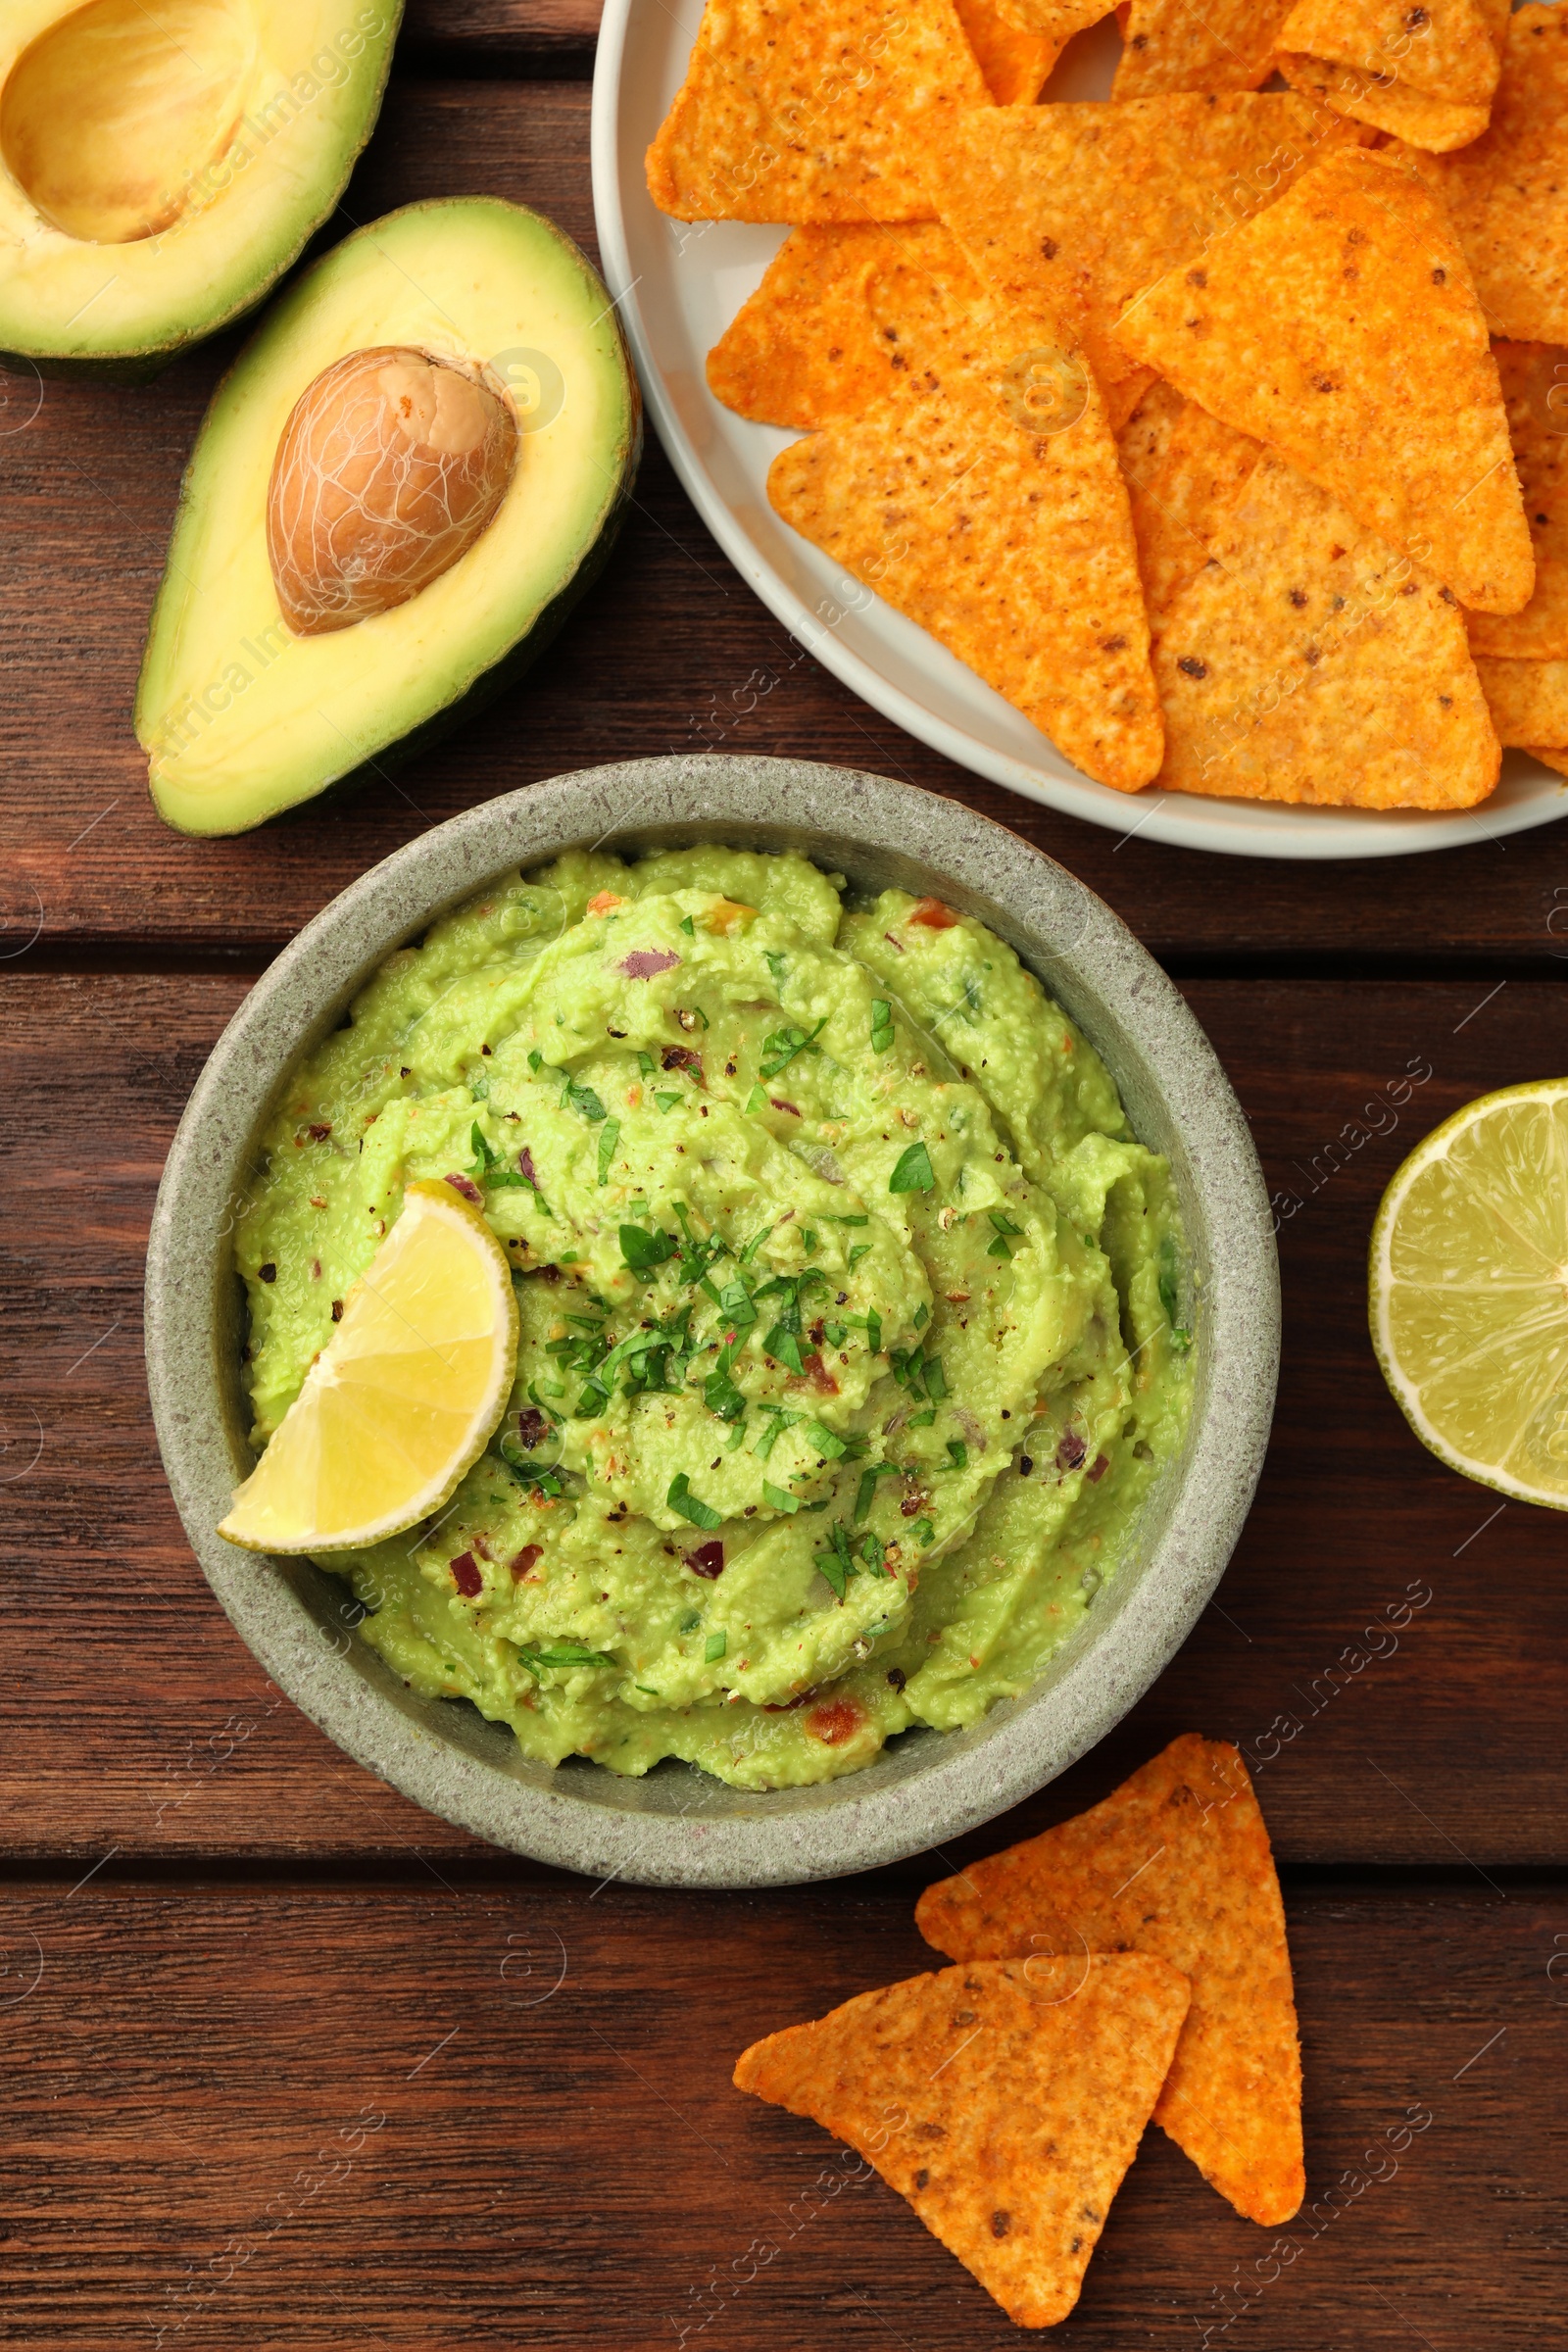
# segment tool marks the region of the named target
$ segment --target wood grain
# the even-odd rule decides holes
[[[276,945],[366,867],[438,819],[493,795],[567,769],[670,751],[767,753],[840,761],[904,777],[980,808],[1062,859],[1103,894],[1160,956],[1193,960],[1361,957],[1387,969],[1397,956],[1561,972],[1561,828],[1418,859],[1327,865],[1214,858],[1080,824],[966,775],[873,713],[794,644],[718,554],[653,446],[612,569],[569,624],[543,669],[458,736],[385,784],[233,842],[187,842],[154,815],[128,719],[141,645],[186,454],[214,383],[235,347],[231,338],[193,354],[142,391],[47,384],[32,419],[0,435],[0,620],[8,655],[0,679],[0,959],[92,947],[142,956],[170,947],[255,955]],[[347,197],[345,226],[420,196],[492,192],[542,207],[591,249],[587,87],[564,82],[401,80]]]
[[[408,0],[397,56],[405,71],[411,59],[421,66],[431,55],[468,60],[524,60],[563,52],[576,56],[591,52],[598,37],[602,0]]]
[[[1559,1734],[1568,1706],[1568,1599],[1557,1516],[1500,1499],[1444,1470],[1417,1445],[1384,1390],[1364,1333],[1364,1250],[1380,1190],[1415,1138],[1475,1093],[1557,1066],[1560,995],[1541,983],[1484,987],[1203,982],[1187,991],[1239,1088],[1281,1208],[1287,1358],[1274,1440],[1259,1498],[1219,1595],[1171,1668],[1117,1732],[1077,1770],[964,1849],[977,1852],[1079,1808],[1181,1729],[1238,1738],[1250,1756],[1280,1851],[1292,1860],[1474,1864],[1568,1861]],[[271,1690],[216,1606],[185,1544],[157,1462],[140,1364],[140,1263],[158,1172],[182,1102],[242,986],[217,977],[16,974],[0,980],[0,1101],[25,1109],[0,1132],[0,1405],[8,1449],[0,1459],[1,1607],[13,1677],[0,1757],[0,1849],[19,1855],[241,1851],[281,1855],[464,1846],[464,1835],[417,1812],[349,1762]]]
[[[910,1890],[853,1882],[779,1895],[681,1896],[473,1872],[449,1858],[415,1877],[237,1882],[229,1878],[20,1882],[0,1889],[8,2056],[6,2309],[10,2341],[74,2351],[250,2352],[256,2346],[541,2345],[610,2352],[815,2352],[828,2343],[1001,2352],[1019,2335],[900,2200],[815,2127],[733,2090],[731,2064],[752,2038],[937,1961],[912,1929]],[[1544,2099],[1565,2028],[1568,1899],[1543,1888],[1465,1892],[1443,1881],[1370,1886],[1331,1883],[1286,1887],[1306,2076],[1307,2205],[1272,2234],[1238,2218],[1153,2128],[1122,2187],[1063,2341],[1091,2352],[1233,2339],[1273,2352],[1532,2351],[1561,2339],[1560,2251],[1568,2217]]]

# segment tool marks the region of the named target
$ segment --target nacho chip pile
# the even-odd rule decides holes
[[[858,1996],[818,2021],[775,2033],[744,2053],[734,2070],[737,2086],[819,2123],[865,2157],[1020,2327],[1050,2327],[1072,2311],[1111,2201],[1152,2117],[1241,2213],[1269,2227],[1291,2219],[1303,2197],[1299,2057],[1284,1916],[1266,1834],[1241,1757],[1231,1745],[1182,1738],[1090,1812],[927,1889],[916,1909],[922,1934],[959,1965]]]
[[[1568,755],[1558,665],[1568,654],[1568,9],[1463,0],[1121,0],[1122,57],[1107,104],[1037,102],[1061,47],[1110,9],[1093,0],[710,0],[687,78],[648,157],[655,201],[675,217],[778,221],[794,230],[708,361],[710,391],[744,417],[808,436],[773,462],[768,498],[793,528],[963,662],[1090,776],[1108,786],[1376,809],[1470,808],[1494,789],[1503,744]]]

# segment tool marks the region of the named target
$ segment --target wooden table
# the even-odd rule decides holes
[[[1274,1442],[1257,1504],[1221,1592],[1177,1661],[1102,1749],[962,1850],[975,1854],[1080,1809],[1180,1729],[1237,1738],[1253,1758],[1285,1883],[1305,2043],[1310,2209],[1276,2241],[1233,2215],[1155,2131],[1121,2192],[1066,2340],[1101,2352],[1231,2339],[1261,2352],[1493,2352],[1563,2342],[1565,2210],[1560,2073],[1568,2022],[1568,1596],[1562,1522],[1451,1477],[1420,1449],[1381,1386],[1364,1332],[1362,1258],[1379,1191],[1416,1137],[1480,1090],[1562,1070],[1568,875],[1561,827],[1409,861],[1329,866],[1217,860],[1085,827],[976,781],[903,736],[799,652],[717,554],[652,445],[619,554],[537,678],[388,788],[232,842],[185,842],[153,816],[127,716],[144,626],[190,438],[231,345],[221,344],[136,392],[49,385],[35,418],[0,439],[4,767],[0,790],[0,1392],[6,1734],[0,1747],[4,2209],[0,2338],[25,2347],[491,2346],[807,2352],[847,2343],[964,2352],[1017,2340],[995,2308],[881,2183],[846,2185],[826,2136],[729,2088],[732,2058],[755,2035],[929,1962],[910,1916],[931,1862],[795,1891],[720,1898],[591,1886],[486,1849],[360,1772],[269,1686],[207,1592],[164,1489],[142,1383],[140,1263],[159,1168],[185,1096],[221,1025],[281,941],[376,858],[470,803],[565,768],[701,746],[821,758],[901,775],[983,808],[1066,862],[1118,908],[1179,981],[1233,1075],[1280,1206],[1287,1350]],[[344,207],[356,222],[415,196],[486,191],[541,205],[591,250],[586,0],[425,0],[412,15],[383,119]],[[1413,2110],[1427,2119],[1393,2161],[1373,2155]],[[778,682],[744,715],[754,671]]]

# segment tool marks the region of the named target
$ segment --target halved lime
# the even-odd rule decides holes
[[[1369,1309],[1373,1343],[1388,1385],[1420,1440],[1448,1466],[1500,1493],[1556,1509],[1568,1509],[1568,1078],[1516,1086],[1474,1100],[1423,1140],[1391,1181],[1377,1215],[1370,1250]]]

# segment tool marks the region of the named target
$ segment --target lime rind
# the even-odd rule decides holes
[[[1451,1115],[1421,1142],[1396,1171],[1380,1202],[1369,1249],[1369,1321],[1374,1349],[1388,1387],[1418,1439],[1448,1468],[1508,1497],[1568,1511],[1568,1079],[1529,1082],[1480,1097]],[[1496,1170],[1506,1181],[1489,1190],[1471,1182],[1458,1195],[1452,1219],[1438,1228],[1451,1261],[1434,1267],[1437,1279],[1423,1283],[1400,1271],[1398,1260],[1416,1255],[1406,1231],[1412,1195],[1440,1169],[1451,1170],[1467,1140],[1477,1142],[1513,1111],[1544,1111],[1549,1165],[1533,1165],[1507,1155],[1507,1129],[1496,1139],[1504,1146]],[[1430,1337],[1456,1343],[1468,1323],[1471,1350],[1417,1378],[1401,1358],[1395,1306],[1402,1292],[1425,1301]],[[1464,1402],[1471,1404],[1469,1443],[1460,1442],[1455,1426]],[[1501,1258],[1482,1254],[1487,1242],[1501,1244]],[[1488,1427],[1486,1449],[1478,1449],[1478,1420]],[[1467,1178],[1486,1165],[1487,1153],[1478,1152]],[[1509,1311],[1488,1315],[1487,1305],[1506,1301]]]

